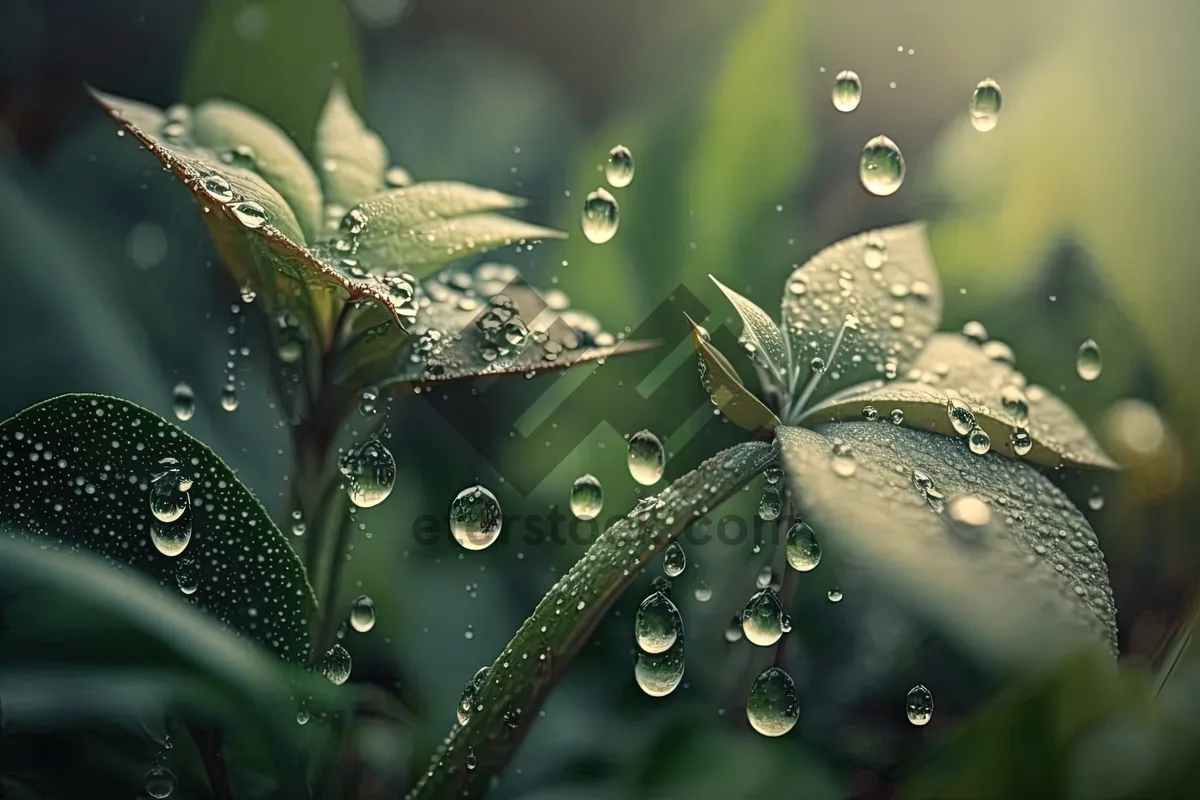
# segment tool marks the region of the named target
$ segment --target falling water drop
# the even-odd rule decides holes
[[[957,398],[951,398],[947,404],[947,415],[952,426],[956,433],[963,436],[968,435],[975,426],[975,418],[974,414],[967,405]]]
[[[971,124],[978,132],[988,132],[995,128],[998,123],[1002,105],[1002,94],[999,86],[993,79],[989,78],[980,82],[976,87],[972,95],[969,106]]]
[[[320,669],[323,675],[334,685],[341,685],[350,677],[352,663],[350,655],[342,645],[336,643],[327,652],[321,662]]]
[[[170,797],[176,788],[177,782],[175,775],[168,769],[161,765],[155,765],[146,774],[144,780],[144,788],[146,793],[157,800]]]
[[[968,443],[970,451],[977,455],[983,455],[989,452],[991,445],[990,436],[980,427],[976,426],[970,430],[968,437]]]
[[[634,176],[634,161],[631,151],[623,145],[617,145],[610,150],[605,167],[605,175],[608,182],[613,188],[624,188],[630,184]]]
[[[795,685],[791,677],[782,669],[772,666],[763,671],[755,680],[750,690],[746,704],[747,718],[754,729],[764,736],[775,737],[788,733],[795,725],[799,716],[799,705]]]
[[[466,550],[481,550],[490,546],[498,539],[503,523],[503,518],[500,506],[494,494],[482,486],[476,485],[463,490],[453,500],[450,509],[450,526],[455,539]]]
[[[171,468],[159,475],[153,480],[149,492],[149,504],[152,514],[159,522],[170,523],[179,519],[187,509],[190,503],[189,493],[181,487],[181,475],[177,468]],[[173,465],[178,463],[173,459],[169,459]]]
[[[747,603],[742,613],[743,630],[747,639],[755,645],[769,646],[778,641],[782,634],[782,625],[783,609],[778,597],[768,588],[755,593]]]
[[[673,541],[667,547],[664,552],[663,559],[663,571],[669,577],[676,577],[683,573],[687,562],[686,553],[681,544],[677,541]]]
[[[798,571],[805,572],[813,570],[820,562],[822,553],[820,545],[811,526],[803,522],[796,522],[789,531],[786,539],[785,554],[789,565]]]
[[[830,603],[840,603],[843,598],[843,594],[841,590],[837,588],[832,588],[827,593],[827,598]]]
[[[772,521],[778,518],[782,512],[783,500],[780,492],[777,486],[768,482],[764,487],[760,499],[758,514],[761,520],[766,521]]]
[[[180,421],[188,421],[194,416],[195,410],[195,396],[191,387],[186,383],[180,382],[173,388],[173,409],[176,416]]]
[[[661,441],[650,431],[644,429],[631,436],[628,442],[628,468],[631,475],[640,485],[652,486],[661,479],[664,471],[665,455]]]
[[[239,405],[239,398],[236,389],[233,385],[227,385],[223,388],[220,400],[220,404],[224,411],[231,412],[236,411]]]
[[[356,598],[351,605],[349,620],[354,630],[360,633],[368,632],[374,627],[376,619],[376,612],[373,600],[369,596],[363,595]]]
[[[587,474],[574,481],[570,493],[569,504],[573,515],[578,519],[586,521],[594,519],[602,510],[604,497],[602,483],[592,474]]]
[[[858,107],[862,96],[862,83],[857,73],[845,69],[837,74],[832,92],[832,101],[836,110],[846,113],[853,111]]]
[[[638,645],[644,652],[654,654],[664,652],[672,647],[683,630],[682,619],[676,606],[664,595],[656,592],[645,599],[639,606],[635,619],[635,638]]]
[[[908,693],[906,699],[906,715],[910,723],[917,726],[923,726],[929,722],[933,711],[933,700],[931,692],[923,685],[916,685]]]
[[[611,240],[617,231],[619,224],[619,207],[614,197],[605,188],[599,188],[587,195],[581,217],[581,228],[586,238],[593,243],[602,244]]]
[[[346,479],[347,494],[354,505],[363,508],[373,507],[387,499],[393,488],[396,476],[396,466],[392,455],[385,445],[377,439],[371,438],[358,447],[351,448],[339,461],[339,470]]]
[[[662,653],[651,654],[643,652],[637,653],[634,670],[635,679],[640,688],[648,695],[655,697],[665,696],[674,691],[681,681],[684,673],[685,664],[683,640],[679,638],[674,646]]]
[[[1100,347],[1094,340],[1088,339],[1081,344],[1077,352],[1076,365],[1076,371],[1080,378],[1087,382],[1095,381],[1100,375],[1102,371],[1102,359]]]
[[[760,589],[764,589],[771,585],[774,576],[772,570],[770,563],[762,565],[756,577],[755,582],[756,588]]]
[[[903,157],[899,148],[892,140],[885,136],[878,136],[868,141],[864,147],[861,155],[859,172],[862,185],[872,194],[879,196],[887,196],[896,192],[902,184],[905,174],[905,166]]]

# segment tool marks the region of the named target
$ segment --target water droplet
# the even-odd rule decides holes
[[[803,522],[796,522],[789,531],[786,540],[785,553],[788,563],[792,568],[802,572],[810,571],[818,565],[821,559],[821,548],[813,530],[809,525]]]
[[[958,525],[970,529],[979,529],[988,525],[991,520],[991,511],[988,505],[978,497],[968,494],[954,496],[947,505],[947,510],[949,518]]]
[[[916,685],[908,692],[906,700],[906,715],[910,723],[917,726],[922,726],[928,723],[932,715],[933,709],[933,700],[931,692],[923,685]]]
[[[673,541],[667,547],[664,552],[663,559],[663,570],[666,575],[670,577],[676,577],[683,573],[687,563],[686,554],[681,544],[677,541]]]
[[[947,403],[947,415],[954,430],[960,435],[968,435],[975,426],[975,415],[966,404],[956,398],[951,398]]]
[[[741,640],[743,637],[742,621],[740,616],[734,615],[724,633],[726,641],[730,643],[734,643]]]
[[[346,479],[346,489],[351,502],[358,507],[367,508],[380,504],[389,496],[394,486],[396,475],[396,466],[392,455],[385,445],[377,439],[372,438],[357,447],[351,449],[339,460],[339,470]]]
[[[696,600],[703,603],[711,600],[713,593],[711,587],[703,581],[699,581],[694,590],[693,595]]]
[[[168,523],[178,520],[187,509],[190,503],[189,493],[181,488],[181,475],[177,468],[173,467],[158,475],[152,482],[149,493],[149,504],[151,512],[158,521]],[[174,459],[170,459],[173,465],[178,463]]]
[[[368,417],[375,415],[378,410],[379,388],[372,386],[368,386],[362,391],[359,401],[359,409],[361,416]]]
[[[248,284],[241,287],[240,294],[242,301],[247,304],[251,303],[256,299],[257,295],[253,287]]]
[[[665,461],[665,454],[661,441],[650,431],[644,429],[631,436],[628,442],[628,469],[635,481],[642,485],[649,486],[655,484],[662,478]]]
[[[500,505],[494,494],[482,486],[476,485],[463,490],[453,500],[450,509],[450,526],[455,539],[466,550],[482,550],[493,544],[499,536],[503,522]]]
[[[490,672],[490,667],[486,666],[479,669],[475,674],[466,684],[461,695],[460,700],[456,708],[456,713],[459,724],[465,726],[468,722],[472,713],[476,710],[478,696],[483,687]]]
[[[236,389],[231,385],[223,388],[220,400],[221,407],[228,412],[236,411],[239,405],[239,398]]]
[[[812,373],[823,373],[826,365],[824,359],[818,356],[819,357],[813,357],[810,362],[810,369]]]
[[[988,338],[988,333],[985,327],[981,322],[975,321],[969,321],[963,325],[962,332],[963,336],[979,344],[986,342]]]
[[[840,603],[843,598],[843,594],[840,589],[835,588],[827,591],[827,598],[830,603]]]
[[[860,78],[854,71],[844,70],[837,74],[832,92],[832,101],[835,109],[844,113],[853,111],[858,107],[862,96],[862,84]]]
[[[1105,504],[1105,499],[1098,486],[1093,486],[1092,488],[1087,502],[1090,509],[1094,511],[1098,511],[1102,510]]]
[[[376,612],[373,600],[369,596],[363,595],[356,598],[351,605],[349,620],[354,630],[360,633],[368,632],[374,627],[376,619]]]
[[[897,191],[903,182],[905,171],[904,159],[897,145],[886,136],[878,136],[867,142],[863,149],[860,161],[860,179],[863,186],[871,193],[877,196],[888,196]]]
[[[199,563],[194,558],[186,558],[180,560],[175,573],[177,584],[181,592],[186,595],[192,595],[198,590],[200,575]]]
[[[990,436],[981,428],[977,426],[970,430],[968,437],[968,443],[970,451],[977,455],[983,455],[990,451],[991,445]]]
[[[747,718],[754,729],[764,736],[775,737],[788,733],[795,725],[799,716],[799,705],[795,685],[790,675],[780,668],[772,666],[763,671],[755,680],[750,690],[746,704]]]
[[[339,230],[348,235],[352,236],[356,236],[362,233],[365,229],[368,222],[368,218],[365,212],[359,208],[353,208],[346,213],[342,219],[339,226]]]
[[[311,713],[306,703],[302,702],[298,708],[296,714],[296,721],[298,725],[303,726],[309,722],[311,717]]]
[[[157,800],[170,797],[177,785],[176,777],[169,769],[161,765],[155,765],[146,774],[144,780],[144,788],[146,793]]]
[[[330,682],[336,685],[341,685],[350,677],[352,663],[350,654],[341,644],[334,644],[325,655],[320,665],[321,672]]]
[[[989,78],[980,82],[976,87],[971,98],[969,108],[971,124],[977,131],[988,132],[995,128],[998,122],[1002,105],[1002,95],[999,85],[993,80]]]
[[[663,594],[656,592],[647,597],[639,606],[635,619],[635,638],[639,647],[644,651],[652,654],[664,652],[673,646],[683,630],[682,619],[675,605]]]
[[[901,425],[904,420],[904,413],[902,409],[897,408],[890,411],[890,421],[896,425]]]
[[[865,420],[870,421],[876,421],[878,417],[877,409],[871,405],[865,405],[862,410],[862,415]]]
[[[1003,409],[1015,423],[1019,425],[1028,421],[1029,411],[1028,399],[1020,387],[1011,384],[1004,386],[1001,390],[1001,403]]]
[[[636,657],[634,672],[637,684],[648,696],[659,697],[667,695],[674,691],[681,681],[684,673],[685,664],[683,642],[681,638],[676,644],[665,652],[653,654],[639,652]]]
[[[1017,455],[1022,456],[1027,454],[1031,451],[1033,444],[1032,437],[1025,428],[1019,427],[1013,430],[1011,437],[1011,444],[1014,451]]]
[[[777,486],[769,483],[764,485],[760,500],[758,512],[760,518],[764,521],[772,521],[778,518],[782,512],[783,500],[780,492]]]
[[[592,474],[587,474],[574,481],[571,490],[569,504],[573,515],[578,519],[586,521],[594,519],[602,510],[604,497],[602,483]]]
[[[521,712],[519,708],[514,707],[510,707],[505,710],[502,718],[506,726],[511,729],[516,729],[520,723]]]
[[[587,195],[581,217],[581,228],[587,239],[596,244],[602,244],[611,240],[617,231],[619,224],[619,208],[616,200],[606,189],[600,188]]]
[[[778,484],[783,476],[783,469],[776,467],[772,467],[767,469],[766,469],[764,474],[768,484]]]
[[[755,583],[757,589],[764,589],[771,585],[773,576],[770,563],[763,565],[756,576]]]
[[[634,176],[634,161],[631,151],[623,145],[617,145],[610,150],[605,167],[605,176],[610,185],[616,188],[623,188],[630,184]]]
[[[229,206],[236,219],[245,227],[249,229],[257,229],[262,227],[268,222],[268,216],[264,207],[255,201],[240,201]]]
[[[777,642],[783,633],[782,626],[783,608],[777,596],[768,588],[755,593],[748,601],[742,613],[743,630],[747,639],[754,644],[760,646],[769,646]]]
[[[477,758],[472,748],[468,753],[465,762],[466,767],[469,771],[475,769],[477,765]]]
[[[392,188],[400,188],[408,186],[412,183],[412,178],[408,171],[401,167],[397,166],[390,166],[385,173],[385,181],[388,186]]]
[[[1080,378],[1086,381],[1094,381],[1100,376],[1102,369],[1102,360],[1100,347],[1094,340],[1088,339],[1080,345],[1077,353],[1076,364],[1076,371]]]
[[[831,465],[834,473],[840,477],[847,478],[852,477],[856,472],[857,468],[857,464],[852,450],[846,444],[835,444],[831,460]]]
[[[188,421],[194,416],[195,410],[195,396],[193,391],[187,383],[180,382],[173,388],[173,407],[176,417],[181,421]]]

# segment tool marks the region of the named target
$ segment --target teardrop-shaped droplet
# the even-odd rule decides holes
[[[461,726],[465,726],[469,721],[471,716],[475,709],[478,690],[473,680],[469,680],[465,686],[456,707],[456,714],[458,722]]]
[[[224,387],[220,398],[220,402],[222,409],[228,412],[236,411],[239,405],[239,398],[236,388],[231,385]]]
[[[666,596],[656,592],[648,597],[640,604],[635,619],[635,638],[639,647],[645,652],[654,654],[664,652],[673,646],[683,629],[682,619],[676,606]]]
[[[175,775],[167,768],[161,765],[155,765],[146,774],[144,780],[144,790],[149,796],[158,800],[170,797],[176,788],[177,782]]]
[[[860,160],[860,179],[863,186],[872,194],[879,196],[887,196],[896,192],[902,184],[905,174],[905,163],[899,147],[889,138],[881,135],[872,139],[864,146]]]
[[[849,478],[855,475],[857,470],[857,462],[853,453],[849,446],[843,443],[839,443],[834,445],[831,461],[831,466],[834,473],[840,477]]]
[[[482,550],[493,544],[497,539],[501,531],[503,520],[500,505],[494,494],[482,486],[476,485],[463,490],[452,501],[450,509],[450,521],[451,531],[456,541],[466,550]]]
[[[215,173],[211,173],[200,178],[200,187],[205,193],[214,200],[223,204],[232,202],[234,198],[234,193],[227,180],[222,176]]]
[[[175,573],[177,584],[181,592],[186,595],[192,595],[198,590],[200,575],[199,563],[193,558],[183,558],[177,565]]]
[[[768,588],[758,592],[751,597],[743,610],[742,617],[743,630],[747,639],[755,645],[769,646],[777,642],[782,635],[782,625],[783,609],[778,597]]]
[[[679,638],[674,646],[664,652],[654,654],[639,652],[636,657],[634,671],[636,683],[648,696],[659,697],[667,695],[674,691],[682,680],[685,664],[683,640]]]
[[[341,685],[350,677],[352,663],[350,654],[341,644],[334,644],[332,648],[327,652],[321,662],[320,667],[322,673],[332,684]]]
[[[917,726],[922,726],[928,723],[932,715],[933,709],[933,700],[931,692],[923,685],[916,685],[908,692],[906,700],[906,715],[910,723]]]
[[[594,519],[602,510],[604,497],[602,483],[592,474],[587,474],[574,481],[571,490],[569,504],[573,515],[578,519],[586,521]]]
[[[1080,345],[1077,353],[1076,364],[1076,370],[1079,377],[1085,381],[1095,381],[1102,373],[1102,359],[1100,347],[1094,340],[1088,339]]]
[[[339,462],[339,468],[346,481],[347,494],[354,505],[363,508],[373,507],[387,499],[393,488],[396,476],[396,466],[393,456],[384,444],[373,437],[357,447],[350,449]]]
[[[799,703],[794,682],[788,673],[778,667],[772,666],[763,671],[755,680],[750,690],[746,703],[747,718],[754,729],[764,736],[777,737],[788,733],[798,721],[799,713]]]
[[[999,86],[993,79],[989,78],[980,82],[976,87],[971,98],[969,108],[971,124],[977,131],[988,132],[995,128],[998,123],[1002,105],[1002,94]]]
[[[151,521],[151,539],[157,550],[164,555],[172,558],[180,555],[188,547],[192,534],[192,515],[189,508],[183,515],[171,522],[162,522],[156,518]]]
[[[173,388],[173,409],[176,416],[180,421],[188,421],[194,416],[195,410],[195,396],[191,387],[186,383],[180,382]]]
[[[840,603],[843,598],[843,594],[841,590],[837,588],[832,588],[827,593],[827,598],[830,603]]]
[[[821,548],[813,530],[807,523],[798,522],[789,529],[786,541],[785,552],[788,563],[792,568],[802,572],[812,571],[821,561]]]
[[[760,499],[758,513],[760,518],[764,521],[773,521],[779,517],[782,511],[783,501],[782,496],[777,486],[769,483],[764,486]]]
[[[990,451],[991,445],[990,436],[980,427],[976,426],[969,431],[968,438],[968,443],[970,451],[977,455],[983,455]]]
[[[476,768],[477,764],[477,758],[473,750],[474,749],[469,750],[465,761],[465,765],[468,770],[472,770]]]
[[[628,442],[628,468],[631,475],[640,485],[652,486],[661,479],[664,471],[665,455],[662,443],[657,436],[644,429],[631,436]]]
[[[634,176],[634,161],[631,151],[623,145],[617,145],[610,150],[605,167],[605,175],[609,184],[615,188],[623,188],[630,184]]]
[[[1019,427],[1013,430],[1011,438],[1011,444],[1014,451],[1017,455],[1022,456],[1027,454],[1031,451],[1033,444],[1033,439],[1026,428]]]
[[[739,641],[743,638],[742,618],[736,614],[731,620],[725,631],[725,638],[727,642],[732,643]]]
[[[672,541],[667,547],[664,552],[663,559],[663,570],[666,575],[670,577],[676,577],[683,573],[687,562],[686,553],[681,544],[677,541]]]
[[[376,612],[373,600],[369,596],[363,595],[356,598],[351,605],[349,620],[355,631],[362,633],[370,631],[374,626],[376,619]]]
[[[1001,388],[1001,403],[1003,409],[1013,422],[1019,425],[1024,423],[1028,420],[1029,412],[1029,402],[1023,390],[1018,386],[1010,384]]]
[[[950,398],[947,404],[947,415],[954,430],[960,435],[968,435],[975,426],[975,415],[966,404],[957,398]]]
[[[174,469],[166,472],[157,477],[151,484],[149,492],[149,506],[154,517],[160,522],[169,523],[179,519],[187,509],[190,503],[189,493],[180,489],[180,473]]]
[[[262,227],[268,222],[268,215],[264,207],[255,201],[240,201],[229,206],[236,219],[245,227],[249,229],[257,229]]]
[[[836,75],[832,93],[832,101],[836,110],[846,113],[855,110],[861,101],[862,93],[862,84],[858,74],[850,70],[843,70]]]
[[[619,207],[614,197],[605,188],[599,188],[587,195],[581,217],[581,228],[586,238],[596,244],[602,244],[611,240],[617,231],[619,224]]]

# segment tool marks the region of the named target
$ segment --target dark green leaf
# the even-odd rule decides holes
[[[727,417],[741,428],[753,432],[761,430],[772,431],[781,424],[773,412],[745,387],[733,366],[711,343],[697,325],[688,317],[692,330],[693,343],[699,356],[701,380],[712,401]]]
[[[922,224],[909,224],[859,234],[827,247],[790,275],[783,289],[782,326],[790,346],[790,355],[798,376],[806,375],[812,358],[825,360],[824,393],[858,382],[904,375],[940,322],[942,309],[940,285]],[[835,358],[830,361],[830,353],[848,317],[856,321],[847,328]]]
[[[465,727],[455,726],[414,792],[414,797],[479,796],[485,792],[491,780],[507,763],[537,717],[537,711],[609,607],[646,563],[699,517],[711,511],[774,461],[777,449],[762,443],[745,443],[719,453],[657,495],[643,499],[633,511],[602,534],[561,581],[550,590],[492,666],[478,699],[483,709],[474,711]],[[520,721],[512,728],[503,720],[507,712],[515,712]],[[465,762],[468,752],[476,754],[477,768],[468,771]]]
[[[319,169],[327,206],[334,203],[345,210],[377,194],[383,188],[385,171],[388,166],[388,153],[380,137],[369,129],[355,110],[341,82],[336,80],[331,89],[317,128],[315,163]]]
[[[751,358],[767,372],[775,386],[786,390],[791,384],[789,377],[789,360],[786,341],[779,328],[767,313],[751,301],[720,283],[715,277],[712,279],[734,306],[742,320],[744,326],[741,338],[745,345],[753,348]]]
[[[205,445],[156,415],[120,399],[91,395],[66,395],[35,405],[0,425],[0,440],[5,448],[0,463],[9,476],[0,486],[0,527],[14,534],[39,538],[54,548],[94,550],[115,565],[131,565],[164,586],[178,591],[177,573],[190,564],[199,570],[198,588],[190,600],[242,634],[269,647],[286,660],[301,664],[309,659],[308,619],[316,605],[301,563],[258,500],[237,479],[233,472]],[[166,458],[176,459],[180,472],[195,482],[188,494],[189,503],[174,526],[191,525],[191,538],[180,556],[166,557],[152,541],[151,528],[158,523],[149,505],[152,478],[167,470],[160,462]]]
[[[802,515],[825,545],[868,571],[873,582],[942,628],[987,662],[1006,669],[1022,669],[1044,662],[1083,637],[1099,638],[1116,653],[1115,612],[1104,559],[1095,535],[1080,512],[1048,479],[1028,465],[990,453],[980,456],[969,451],[965,441],[876,421],[821,425],[816,432],[798,428],[778,428],[786,466]],[[927,477],[930,489],[919,488]]]

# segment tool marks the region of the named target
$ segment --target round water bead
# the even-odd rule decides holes
[[[599,188],[587,195],[581,216],[581,228],[586,238],[593,243],[602,244],[611,240],[617,231],[619,224],[619,207],[614,197],[605,188]]]
[[[727,642],[732,643],[739,641],[743,638],[743,634],[742,621],[740,616],[734,615],[725,631],[724,635]]]
[[[615,188],[624,188],[630,184],[634,176],[634,161],[631,151],[623,145],[616,145],[610,150],[605,166],[605,175],[609,184]]]
[[[601,481],[591,474],[587,474],[574,481],[571,490],[569,504],[573,515],[578,519],[586,521],[594,519],[602,510],[604,496]]]
[[[796,522],[789,531],[786,539],[785,554],[789,565],[798,571],[805,572],[813,570],[819,563],[821,559],[821,547],[811,526],[803,522]]]
[[[890,138],[881,135],[869,140],[864,147],[861,155],[859,172],[861,184],[872,194],[878,196],[888,196],[894,193],[901,187],[905,174],[905,163],[899,147]]]
[[[687,561],[685,552],[681,544],[677,541],[672,541],[664,551],[663,560],[663,569],[665,574],[670,577],[677,577],[685,570]]]
[[[376,620],[376,612],[373,600],[369,596],[363,595],[356,598],[351,605],[349,619],[351,626],[356,632],[365,633],[372,629]]]
[[[745,636],[752,643],[761,646],[769,646],[775,644],[783,634],[783,608],[777,596],[768,588],[755,593],[747,603],[742,613],[742,625]]]
[[[377,439],[373,438],[346,453],[339,462],[339,470],[347,478],[346,489],[352,504],[362,508],[373,507],[384,501],[390,494],[394,486],[396,475],[396,466],[392,455],[385,445]]]
[[[676,606],[663,594],[656,592],[647,597],[639,606],[635,619],[635,638],[639,647],[646,653],[661,653],[671,648],[683,631],[682,619]]]
[[[788,733],[795,725],[799,716],[799,704],[794,682],[788,673],[777,667],[772,666],[763,671],[755,680],[750,690],[746,704],[747,718],[754,729],[764,736],[777,737]]]
[[[450,522],[452,534],[458,543],[467,550],[481,550],[487,548],[497,540],[502,527],[503,519],[499,503],[495,496],[486,488],[476,485],[463,490],[452,501],[450,509]]]
[[[180,421],[188,421],[194,416],[195,410],[195,397],[194,392],[190,386],[186,383],[180,382],[173,388],[173,409],[176,416]]]
[[[923,685],[916,685],[908,693],[906,699],[906,715],[910,723],[917,726],[924,726],[929,722],[933,711],[933,700],[931,692]]]
[[[777,486],[768,482],[764,487],[760,499],[758,513],[760,518],[764,521],[772,521],[778,518],[782,512],[783,500],[780,492]]]
[[[845,113],[851,112],[857,108],[861,100],[862,94],[862,83],[856,72],[849,70],[843,70],[836,75],[832,93],[832,101],[836,110]]]
[[[654,654],[639,652],[636,657],[634,671],[636,683],[648,696],[659,697],[667,695],[674,691],[682,680],[685,666],[683,640],[679,639],[674,646],[664,652]]]
[[[975,415],[966,404],[957,398],[950,398],[947,403],[947,416],[955,432],[963,436],[968,435],[975,426]]]
[[[631,475],[639,484],[647,486],[655,485],[662,477],[665,464],[665,453],[661,441],[650,431],[644,429],[631,436],[628,442],[628,468]]]
[[[1099,345],[1091,338],[1081,344],[1077,352],[1076,363],[1076,371],[1080,378],[1089,382],[1096,380],[1102,373],[1102,357]]]
[[[320,669],[323,675],[332,683],[336,685],[341,685],[350,677],[352,663],[350,654],[341,644],[334,644],[332,648],[326,653],[320,664]]]
[[[992,78],[987,78],[977,85],[971,97],[969,108],[971,124],[977,131],[988,132],[995,128],[998,123],[1002,105],[1002,94],[999,86]]]

